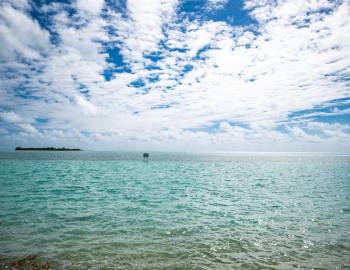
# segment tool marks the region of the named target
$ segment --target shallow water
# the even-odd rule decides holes
[[[273,268],[280,269],[307,268],[342,269],[350,268],[350,157],[325,154],[191,154],[151,153],[150,162],[143,162],[141,153],[91,152],[18,152],[14,153],[0,153],[0,255],[6,257],[19,257],[31,254],[53,264],[53,269],[230,269],[234,268],[249,269]]]

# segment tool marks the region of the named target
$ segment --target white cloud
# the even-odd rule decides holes
[[[11,126],[17,127],[20,133],[24,136],[33,136],[40,135],[40,134],[36,128],[30,124],[27,120],[22,118],[21,116],[16,113],[12,111],[2,111],[4,112],[0,112],[0,119]],[[6,135],[8,134],[7,130],[3,128],[3,132],[2,133]]]
[[[10,5],[5,3],[0,5],[0,60],[13,60],[18,52],[21,57],[34,58],[39,58],[41,53],[49,48],[49,33],[45,30],[41,28],[38,22],[29,17],[25,12],[14,8]]]
[[[246,1],[246,7],[260,23],[255,28],[229,25],[223,22],[188,20],[176,21],[178,1],[153,0],[145,4],[135,0],[129,0],[124,16],[110,8],[104,17],[99,16],[106,6],[104,1],[77,1],[78,13],[74,18],[57,4],[43,7],[55,13],[51,19],[59,40],[56,45],[49,45],[48,33],[23,11],[4,4],[1,10],[8,9],[12,14],[1,15],[5,44],[2,54],[4,58],[14,60],[17,53],[35,60],[36,70],[30,69],[31,64],[17,63],[10,66],[16,73],[15,78],[6,79],[2,76],[0,82],[0,106],[13,109],[17,114],[2,112],[1,117],[4,122],[14,125],[23,132],[42,139],[63,142],[66,138],[81,143],[105,142],[109,144],[129,146],[135,143],[157,147],[164,145],[178,149],[187,145],[200,148],[232,150],[263,150],[303,148],[311,150],[324,145],[326,150],[337,144],[350,145],[349,127],[345,125],[328,125],[313,121],[312,117],[348,114],[348,109],[321,110],[330,106],[337,107],[335,100],[349,97],[349,85],[343,78],[349,75],[350,27],[349,2],[335,3],[327,1]],[[107,62],[106,46],[119,48],[124,61],[130,65],[132,72],[115,73],[109,81],[104,80],[103,71],[120,65]],[[24,89],[39,99],[22,99],[14,92],[21,90],[24,84]],[[51,120],[36,129],[34,119],[42,114]],[[151,52],[159,54],[161,59],[156,63],[144,56]],[[16,33],[17,24],[12,22],[28,22],[22,33]],[[139,79],[146,83],[144,87],[133,87],[130,83]],[[290,117],[291,113],[309,109],[301,116]],[[45,58],[39,56],[47,46],[51,46]],[[158,69],[146,70],[146,65],[156,65]],[[225,1],[209,1],[208,4],[224,4]],[[28,36],[24,35],[27,31],[37,32]],[[27,116],[24,121],[14,115]],[[2,71],[8,69],[8,64],[1,66]],[[333,12],[320,12],[327,7]],[[160,78],[150,82],[149,77]]]
[[[78,0],[77,2],[77,6],[79,10],[83,11],[89,14],[95,15],[99,15],[104,5],[104,0]]]
[[[208,44],[214,48],[202,53],[204,60],[193,62],[194,66],[193,70],[185,75],[182,84],[172,90],[167,102],[174,101],[179,104],[176,109],[187,114],[188,125],[195,123],[199,125],[205,125],[209,118],[202,116],[210,114],[212,122],[222,119],[229,119],[240,122],[244,122],[252,126],[278,123],[287,119],[288,114],[292,112],[311,108],[331,100],[347,97],[350,93],[347,84],[326,75],[333,73],[336,78],[342,74],[334,74],[340,70],[347,71],[349,60],[349,46],[345,43],[349,38],[346,33],[350,33],[349,17],[344,14],[348,9],[348,4],[343,4],[328,15],[324,13],[312,15],[312,22],[306,29],[278,20],[268,22],[261,26],[261,36],[246,31],[241,34],[237,31],[238,37],[236,41],[232,36],[233,29],[228,26],[219,29],[205,25],[191,31],[195,33],[201,33],[204,27],[211,30],[211,38],[198,47],[190,38],[180,41],[186,44],[191,44],[194,52],[203,46]],[[190,50],[187,55],[191,57],[194,53]],[[194,38],[198,43],[202,38]],[[190,101],[191,107],[187,105],[186,101]],[[327,34],[321,29],[328,29]]]
[[[97,110],[96,106],[87,100],[80,96],[75,96],[77,105],[82,109],[82,110],[85,115],[95,115],[97,114]]]
[[[308,142],[320,142],[321,140],[321,138],[319,136],[315,135],[311,135],[307,133],[302,129],[298,127],[291,127],[290,130],[291,134],[295,139]]]
[[[7,3],[5,4],[10,5],[13,7],[17,9],[24,10],[29,10],[31,7],[29,2],[27,1],[29,0],[15,0],[17,1],[9,0],[2,0],[2,4],[3,4]]]
[[[21,124],[18,124],[18,125],[23,131],[25,133],[29,135],[33,135],[38,134],[38,132],[36,128],[29,124],[25,123]]]
[[[225,7],[225,5],[230,1],[228,0],[208,0],[207,5],[208,9],[212,10],[212,9],[216,10],[217,9],[221,9]]]
[[[0,112],[0,118],[7,123],[13,124],[11,123],[19,123],[23,121],[21,117],[19,115],[12,111],[7,111],[9,112],[4,111],[6,112]]]
[[[113,18],[115,21],[113,23],[117,29],[118,36],[117,40],[123,43],[122,52],[123,56],[129,61],[143,61],[143,54],[153,52],[158,50],[158,44],[164,37],[163,30],[163,26],[169,23],[171,23],[174,18],[175,9],[178,3],[178,0],[149,0],[146,5],[143,1],[137,0],[127,0],[128,19],[125,19],[119,16]]]

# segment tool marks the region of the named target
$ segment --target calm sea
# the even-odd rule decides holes
[[[269,269],[317,268],[322,269],[350,269],[350,156],[323,154],[290,154],[286,153],[264,154],[202,154],[150,153],[150,161],[142,162],[142,153],[100,152],[14,152],[0,154],[0,267],[7,267],[10,261],[28,255],[36,255],[39,262],[49,262],[52,269]]]

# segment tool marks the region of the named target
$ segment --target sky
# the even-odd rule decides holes
[[[0,0],[0,150],[11,150],[17,146],[36,146],[77,147],[93,150],[170,151],[292,151],[350,152],[350,1],[334,0],[84,0],[71,1],[30,0]]]

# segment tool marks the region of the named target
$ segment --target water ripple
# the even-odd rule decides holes
[[[246,269],[290,269],[294,268],[343,269],[350,268],[350,204],[350,157],[324,156],[207,156],[169,155],[161,154],[146,164],[132,156],[124,159],[109,153],[96,154],[68,154],[68,158],[63,159],[56,153],[53,158],[38,156],[33,160],[25,153],[25,157],[14,159],[0,154],[0,253],[5,259],[3,265],[12,258],[20,258],[34,253],[43,262],[49,262],[53,269]]]

